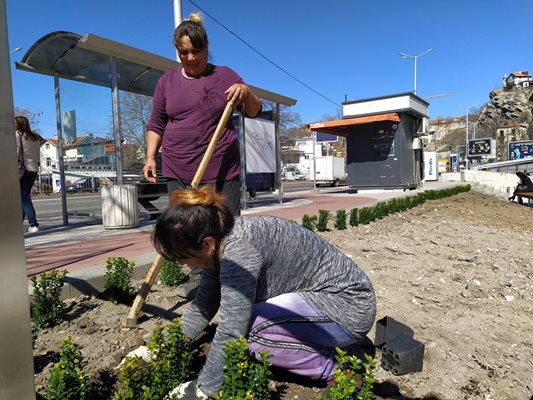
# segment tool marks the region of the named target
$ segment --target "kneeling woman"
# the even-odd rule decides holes
[[[240,337],[248,338],[251,351],[256,354],[268,349],[273,365],[312,379],[330,379],[336,367],[335,347],[348,348],[353,354],[370,353],[373,349],[367,335],[375,320],[376,302],[372,285],[365,273],[348,257],[324,239],[291,221],[273,217],[234,217],[223,204],[222,196],[207,188],[195,190],[179,190],[172,193],[170,205],[157,221],[153,234],[154,246],[162,256],[204,271],[196,297],[180,320],[185,334],[191,339],[199,335],[220,308],[220,320],[205,364],[197,380],[182,385],[173,391],[173,399],[205,398],[218,392],[223,381],[224,343]]]

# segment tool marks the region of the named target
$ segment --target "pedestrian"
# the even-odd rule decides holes
[[[19,168],[21,174],[19,178],[23,219],[27,218],[29,224],[28,233],[35,233],[39,231],[39,225],[37,221],[36,214],[31,198],[31,194],[32,188],[37,177],[40,155],[40,147],[41,137],[31,130],[29,120],[23,116],[15,116],[15,121],[17,149]]]
[[[155,224],[152,238],[155,249],[166,259],[172,259],[203,271],[201,283],[196,296],[181,318],[181,326],[185,336],[192,340],[200,334],[218,311],[220,318],[205,364],[197,379],[178,386],[171,393],[173,399],[204,399],[219,392],[223,380],[224,344],[239,337],[248,338],[250,351],[258,360],[260,351],[268,350],[272,365],[312,379],[330,380],[337,366],[335,358],[335,348],[339,347],[361,357],[363,352],[373,356],[373,346],[367,334],[373,325],[376,313],[376,299],[369,277],[350,258],[324,239],[292,221],[274,217],[234,217],[220,195],[207,186],[196,190],[189,189],[179,190],[171,194],[170,204]]]
[[[240,76],[228,67],[214,65],[208,62],[208,37],[199,14],[194,13],[177,27],[174,33],[174,44],[177,49],[181,66],[166,72],[158,81],[153,98],[151,115],[147,125],[146,142],[146,162],[143,169],[143,173],[147,180],[153,183],[157,182],[156,161],[158,152],[162,147],[162,174],[168,181],[167,185],[169,194],[175,190],[189,187],[198,168],[226,105],[230,101],[247,117],[256,117],[261,111],[261,101],[245,83]],[[217,191],[224,194],[226,203],[233,215],[240,215],[240,160],[239,143],[231,120],[225,127],[215,150],[202,178],[202,184],[213,184]],[[183,297],[192,298],[201,276],[190,275],[190,281],[177,293]]]
[[[508,199],[513,202],[516,197],[519,204],[523,204],[522,196],[516,196],[517,193],[524,192],[533,192],[533,183],[528,175],[525,172],[519,171],[515,175],[519,178],[519,182],[511,197]]]

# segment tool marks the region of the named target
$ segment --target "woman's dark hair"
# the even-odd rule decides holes
[[[216,255],[222,241],[232,230],[234,223],[234,217],[229,210],[223,203],[223,196],[209,187],[203,187],[198,189],[186,189],[174,191],[170,197],[170,205],[157,220],[152,235],[152,242],[158,253],[168,260],[175,260],[192,257],[191,251],[201,250],[204,237],[212,236],[217,244]]]
[[[188,36],[193,47],[198,50],[208,49],[208,38],[207,33],[202,23],[201,15],[197,13],[192,13],[188,19],[183,21],[174,31],[174,45],[177,49],[179,45],[180,39],[184,36]]]
[[[36,141],[40,140],[40,136],[32,131],[30,127],[30,124],[28,118],[24,116],[15,116],[14,121],[15,119],[15,129],[23,134],[21,135],[24,136],[27,140]]]

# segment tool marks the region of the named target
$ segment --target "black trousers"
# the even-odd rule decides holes
[[[224,202],[234,216],[240,216],[241,212],[241,202],[240,181],[238,177],[227,181],[216,182],[215,186],[215,190],[224,196]],[[173,191],[181,189],[191,188],[190,183],[186,183],[178,179],[173,179],[169,178],[167,182],[167,186],[169,197]]]

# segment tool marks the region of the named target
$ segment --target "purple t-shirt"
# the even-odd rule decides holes
[[[192,181],[227,103],[225,91],[234,83],[243,83],[242,78],[228,67],[213,66],[210,72],[200,78],[189,79],[182,75],[181,68],[167,71],[159,80],[154,94],[151,115],[146,128],[162,136],[162,175],[169,178],[177,178],[187,183]],[[202,179],[202,183],[229,180],[240,175],[240,162],[239,145],[231,119],[222,134]]]

